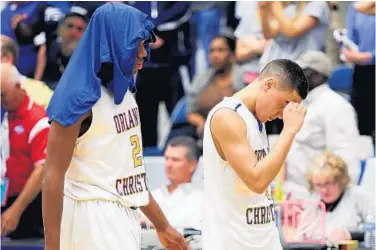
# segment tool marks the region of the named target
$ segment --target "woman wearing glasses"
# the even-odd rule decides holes
[[[307,171],[306,178],[309,191],[313,193],[315,197],[325,204],[326,216],[326,236],[329,241],[334,242],[353,239],[354,240],[363,241],[364,236],[363,229],[363,225],[370,216],[374,217],[375,209],[373,201],[367,192],[359,187],[351,184],[346,163],[339,157],[329,152],[325,152],[317,157]]]

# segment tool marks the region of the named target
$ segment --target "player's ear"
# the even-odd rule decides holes
[[[276,83],[275,79],[271,78],[270,78],[266,80],[263,86],[265,92],[266,92],[272,88],[272,87],[276,85]]]

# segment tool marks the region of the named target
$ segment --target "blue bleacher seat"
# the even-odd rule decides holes
[[[187,114],[186,107],[186,97],[184,96],[179,100],[171,114],[170,121],[171,119],[171,127],[176,124],[182,124],[187,122],[186,115]],[[163,149],[162,149],[158,147],[145,147],[144,150],[144,156],[163,156]]]
[[[187,122],[187,117],[186,119],[187,113],[187,105],[186,96],[183,96],[178,102],[175,107],[171,115],[171,124],[173,125],[175,124]]]
[[[143,151],[144,156],[163,156],[163,150],[158,147],[145,147]]]
[[[363,178],[366,167],[366,165],[367,161],[365,160],[361,160],[361,166],[360,164],[361,170],[360,168],[360,173],[358,181],[358,185],[361,185]]]
[[[2,122],[6,111],[5,110],[3,106],[1,104],[1,112],[0,110],[1,114],[1,122]]]
[[[329,84],[331,88],[335,91],[350,93],[351,91],[352,85],[352,81],[353,69],[350,65],[342,64],[344,65],[340,65],[334,69],[331,76],[329,80]]]

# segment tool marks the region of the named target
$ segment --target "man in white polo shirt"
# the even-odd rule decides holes
[[[301,56],[297,62],[304,71],[309,83],[309,92],[307,98],[303,101],[308,111],[303,126],[297,135],[288,155],[286,163],[286,181],[284,185],[284,191],[287,195],[289,193],[296,198],[304,198],[308,193],[305,180],[305,174],[307,169],[313,158],[325,151],[330,151],[342,157],[348,165],[350,175],[352,183],[356,184],[358,180],[360,171],[360,161],[357,157],[355,148],[357,139],[359,135],[356,119],[356,114],[352,106],[347,100],[337,93],[331,90],[327,82],[331,74],[332,66],[330,60],[326,54],[318,51],[308,51]]]
[[[178,136],[171,139],[168,143],[164,154],[165,160],[165,173],[170,182],[168,186],[163,186],[157,189],[151,191],[154,198],[160,206],[169,222],[176,228],[190,228],[200,230],[202,218],[203,194],[202,190],[195,188],[192,184],[192,177],[196,170],[198,163],[198,152],[195,140],[193,138],[185,136]]]

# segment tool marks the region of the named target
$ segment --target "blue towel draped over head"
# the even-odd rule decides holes
[[[114,104],[120,104],[129,88],[134,86],[134,77],[132,72],[135,64],[139,43],[143,40],[148,41],[152,35],[153,24],[148,20],[146,15],[134,8],[121,3],[107,3],[96,10],[92,17],[84,34],[70,60],[58,84],[53,96],[47,109],[50,121],[54,120],[65,126],[69,126],[75,123],[80,117],[91,109],[101,96],[101,80],[98,76],[102,63],[113,63],[113,80],[109,85],[109,90],[114,94]],[[145,46],[149,57],[150,53],[149,43],[145,42]]]

